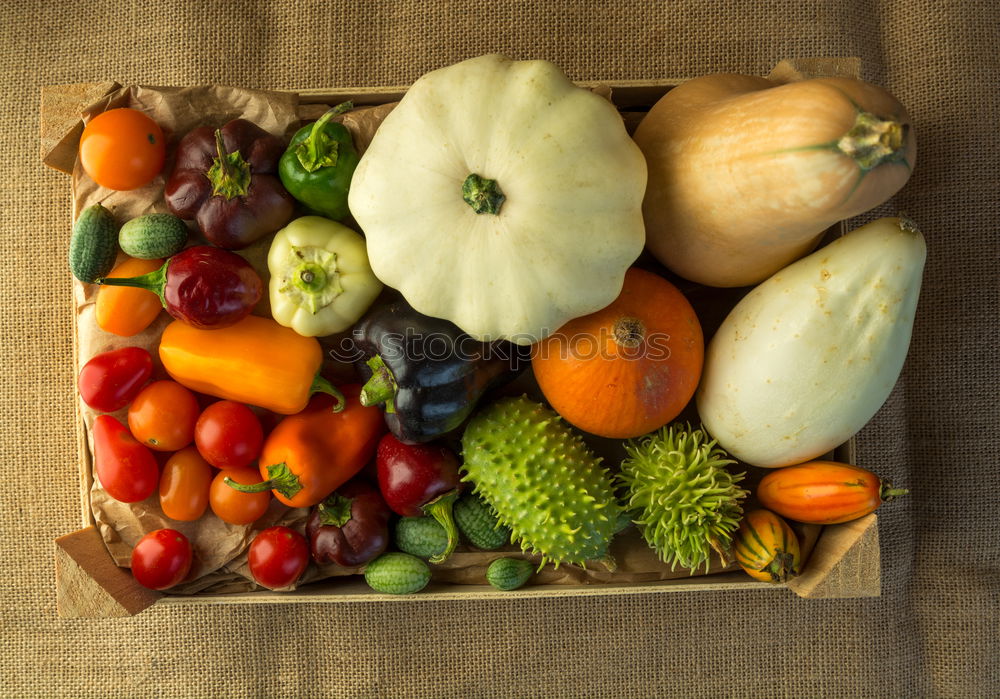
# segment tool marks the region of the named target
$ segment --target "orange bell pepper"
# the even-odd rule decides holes
[[[327,395],[315,395],[303,411],[285,418],[273,429],[265,441],[259,461],[261,473],[266,480],[252,485],[244,485],[226,480],[227,484],[242,492],[260,492],[270,488],[277,500],[291,507],[309,507],[320,502],[356,474],[373,458],[378,442],[387,429],[380,408],[363,406],[359,400],[360,386],[345,386],[346,405],[342,411],[334,412],[330,409],[333,399]]]
[[[97,294],[96,305],[96,321],[99,327],[107,332],[122,336],[132,336],[146,329],[159,314],[163,307],[160,299],[155,293],[135,287],[101,286]],[[107,277],[112,278],[141,276],[158,269],[163,265],[164,259],[149,259],[127,258],[115,267]]]
[[[235,324],[221,329],[201,330],[176,319],[164,330],[159,347],[159,356],[168,374],[177,382],[196,392],[253,405],[286,415],[298,413],[306,407],[311,394],[319,392],[326,393],[336,398],[333,411],[343,409],[344,396],[318,373],[323,360],[322,348],[315,338],[302,336],[268,318],[249,316]]]

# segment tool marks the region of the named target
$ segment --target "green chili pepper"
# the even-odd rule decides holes
[[[335,220],[343,220],[349,213],[347,201],[351,179],[359,158],[350,133],[342,124],[332,121],[332,117],[351,109],[354,104],[346,102],[328,111],[315,122],[298,130],[280,160],[278,169],[281,182],[292,196],[314,212]]]

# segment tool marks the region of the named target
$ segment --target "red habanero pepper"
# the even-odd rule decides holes
[[[379,488],[388,506],[399,515],[407,517],[431,516],[443,526],[448,536],[448,542],[444,551],[428,560],[432,563],[441,563],[452,554],[458,542],[459,536],[453,517],[453,505],[461,488],[458,457],[448,448],[435,443],[411,445],[402,442],[392,434],[387,434],[380,441],[377,452],[377,473]]]
[[[360,386],[350,385],[343,388],[346,405],[342,411],[333,412],[335,398],[326,394],[314,395],[304,410],[283,419],[266,438],[259,460],[263,483],[244,485],[226,479],[227,485],[243,492],[259,492],[270,488],[278,500],[289,507],[310,507],[320,502],[361,470],[373,457],[380,437],[387,430],[379,407],[365,407],[359,402]]]

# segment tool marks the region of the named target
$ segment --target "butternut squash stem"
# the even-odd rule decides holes
[[[883,119],[871,113],[860,111],[857,115],[854,126],[838,141],[837,148],[846,155],[854,159],[862,170],[866,172],[886,162],[895,162],[904,159],[902,150],[905,138],[906,126],[893,119]]]
[[[869,112],[859,111],[854,124],[846,134],[836,141],[769,151],[762,155],[776,155],[799,152],[836,150],[855,160],[863,174],[868,172],[884,163],[899,163],[910,169],[910,163],[904,158],[903,147],[907,126],[893,119],[883,119]]]

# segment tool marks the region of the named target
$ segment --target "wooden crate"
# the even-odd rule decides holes
[[[83,529],[56,539],[57,600],[60,616],[120,616],[134,614],[153,604],[242,604],[320,602],[423,601],[499,598],[514,600],[521,598],[637,594],[707,590],[778,589],[782,587],[754,581],[739,570],[644,583],[568,585],[530,585],[514,592],[500,592],[489,586],[433,583],[419,594],[400,597],[375,593],[357,576],[307,584],[292,592],[260,591],[219,595],[166,595],[148,590],[136,584],[128,570],[116,566],[97,531],[88,496],[93,481],[90,451],[82,416],[77,426]],[[880,589],[878,536],[875,514],[852,522],[822,528],[803,573],[783,586],[803,597],[849,597],[878,596]],[[42,162],[62,172],[71,173],[82,128],[81,111],[120,86],[110,83],[43,87],[41,123]],[[683,78],[614,83],[586,82],[579,85],[608,94],[622,112],[627,125],[633,128],[648,107]],[[405,91],[405,87],[296,90],[300,104],[335,104],[350,99],[357,105],[375,105],[398,100]],[[804,59],[779,63],[769,77],[787,81],[823,75],[858,76],[858,59]],[[831,457],[854,464],[854,439],[838,448]],[[843,223],[830,230],[831,236],[844,234]]]

